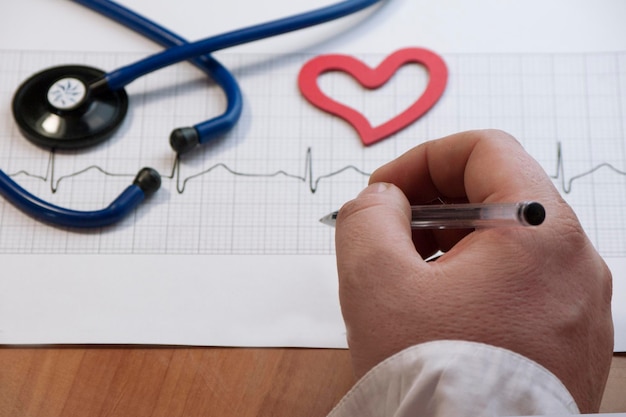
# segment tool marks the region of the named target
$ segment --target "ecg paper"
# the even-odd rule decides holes
[[[623,213],[626,202],[626,53],[554,54],[444,54],[451,78],[443,97],[430,112],[404,131],[371,147],[363,147],[352,128],[343,121],[317,110],[300,96],[296,82],[299,69],[312,55],[223,54],[220,58],[241,82],[245,103],[242,119],[235,129],[201,149],[177,159],[168,143],[169,131],[217,115],[225,105],[218,88],[192,66],[183,63],[140,79],[127,88],[131,105],[126,122],[113,138],[91,150],[53,153],[36,147],[21,137],[11,117],[10,100],[17,85],[33,73],[48,66],[75,63],[110,69],[141,57],[130,53],[99,53],[0,51],[0,168],[34,194],[61,206],[89,210],[107,206],[145,165],[157,169],[164,179],[161,189],[128,218],[113,227],[91,231],[65,230],[36,223],[4,201],[0,201],[0,258],[11,267],[0,279],[0,343],[151,343],[211,345],[344,347],[345,337],[336,295],[333,230],[317,220],[356,195],[367,183],[369,172],[419,143],[466,129],[500,128],[516,136],[545,169],[567,201],[572,205],[593,243],[613,269],[616,350],[626,350],[626,220]],[[366,93],[346,75],[326,74],[320,80],[323,92],[365,113],[375,125],[408,107],[424,88],[428,76],[417,66],[407,65],[381,90]],[[376,53],[357,56],[373,67],[385,57]]]

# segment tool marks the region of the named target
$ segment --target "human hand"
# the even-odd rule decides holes
[[[375,172],[371,177],[369,186],[356,199],[345,204],[337,215],[336,244],[340,298],[355,374],[360,377],[380,361],[410,346],[434,340],[464,340],[485,343],[514,351],[539,363],[555,374],[566,385],[582,412],[598,411],[609,370],[613,348],[613,329],[611,313],[611,274],[583,231],[578,220],[542,169],[512,137],[500,131],[472,131],[454,135],[418,146]],[[467,231],[409,229],[410,204],[424,204],[439,199],[444,201],[495,202],[539,201],[547,210],[545,222],[537,227],[496,228]],[[439,250],[446,252],[433,263],[424,260]]]

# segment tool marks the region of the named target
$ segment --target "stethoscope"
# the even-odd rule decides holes
[[[13,97],[12,109],[15,120],[22,134],[33,143],[44,148],[67,150],[83,148],[101,143],[115,133],[123,121],[128,109],[128,97],[123,87],[140,77],[167,66],[187,60],[211,77],[224,91],[228,103],[223,114],[190,127],[177,128],[170,134],[170,146],[179,154],[183,154],[231,129],[238,122],[243,106],[242,95],[236,80],[229,70],[208,54],[218,50],[320,24],[352,14],[382,0],[349,0],[301,14],[237,30],[190,43],[176,34],[120,5],[108,0],[73,0],[128,27],[168,49],[108,73],[91,67],[77,65],[53,67],[35,74],[22,83]],[[14,205],[37,220],[62,227],[87,228],[101,227],[113,224],[123,218],[161,186],[160,174],[152,168],[142,168],[132,183],[106,208],[94,211],[79,211],[56,206],[31,194],[0,170],[0,193]]]

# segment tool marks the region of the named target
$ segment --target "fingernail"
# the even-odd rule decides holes
[[[372,194],[381,193],[389,189],[389,184],[387,183],[375,183],[370,185],[360,192],[358,196],[363,196],[368,194]]]

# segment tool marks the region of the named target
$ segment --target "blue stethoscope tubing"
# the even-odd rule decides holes
[[[20,186],[0,169],[0,194],[22,211],[40,221],[58,226],[77,228],[91,228],[104,227],[117,222],[132,212],[145,198],[149,193],[136,181],[125,189],[110,205],[103,209],[91,211],[80,211],[63,208],[45,201],[33,195]]]
[[[317,25],[341,18],[375,4],[382,0],[347,0],[336,4],[297,15],[229,32],[191,43],[187,43],[150,56],[142,60],[111,72],[105,75],[106,83],[111,90],[116,90],[125,86],[137,78],[148,73],[184,60],[239,45],[298,30]],[[91,0],[86,3],[107,3],[107,0]]]
[[[139,77],[172,64],[188,60],[210,76],[223,89],[227,99],[227,106],[224,114],[210,120],[194,125],[192,129],[196,135],[199,143],[204,143],[219,134],[229,130],[235,125],[241,115],[243,104],[241,92],[234,76],[209,54],[218,50],[317,25],[354,13],[383,0],[349,0],[301,14],[233,31],[191,43],[157,24],[116,3],[106,0],[73,0],[118,22],[169,49],[108,73],[95,83],[94,89],[105,87],[111,90],[121,89]],[[63,208],[40,199],[21,187],[0,169],[0,194],[19,209],[36,219],[53,225],[74,228],[92,228],[108,226],[124,218],[160,186],[160,176],[152,168],[143,168],[132,183],[106,208],[93,211],[80,211]]]

